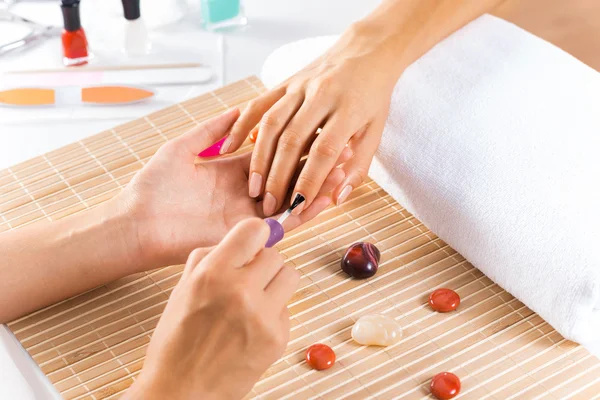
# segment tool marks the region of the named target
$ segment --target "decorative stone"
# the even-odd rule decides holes
[[[402,336],[402,329],[400,324],[394,319],[381,314],[372,314],[360,317],[353,327],[351,333],[353,340],[362,345],[368,345],[389,346],[398,342]]]
[[[309,347],[306,352],[305,358],[308,365],[314,369],[319,370],[325,370],[330,368],[334,365],[336,358],[335,352],[328,346],[324,344],[314,344]]]
[[[257,139],[258,133],[258,128],[256,127],[252,129],[249,135],[249,138],[252,143],[255,143]]]
[[[358,242],[349,247],[341,261],[342,270],[354,278],[363,279],[373,276],[377,271],[380,259],[380,253],[376,246],[370,243],[362,242]]]
[[[429,303],[432,308],[436,311],[441,312],[447,312],[455,310],[459,306],[460,302],[460,296],[454,291],[450,289],[445,288],[441,288],[434,291],[430,294],[429,299]]]
[[[459,378],[455,374],[448,372],[443,372],[434,376],[431,382],[430,387],[430,391],[437,399],[442,400],[448,400],[453,398],[459,394],[461,387],[461,383]]]
[[[272,247],[282,239],[284,235],[284,229],[282,225],[278,221],[274,219],[269,218],[264,221],[270,226],[270,234],[265,247],[268,248]]]

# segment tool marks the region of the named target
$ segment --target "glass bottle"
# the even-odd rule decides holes
[[[218,31],[235,29],[246,25],[247,22],[241,2],[241,0],[201,0],[201,9],[202,25],[205,29],[213,31]]]
[[[64,65],[71,66],[84,65],[92,58],[89,52],[87,39],[84,31],[81,25],[79,9],[79,0],[63,0],[61,6],[64,23],[64,29],[62,34],[63,60]]]

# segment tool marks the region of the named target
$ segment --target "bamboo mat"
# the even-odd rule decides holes
[[[600,398],[600,361],[578,345],[564,339],[542,319],[487,278],[407,212],[371,180],[357,189],[343,206],[326,210],[319,218],[288,235],[278,246],[288,261],[302,273],[300,287],[290,303],[292,336],[282,359],[275,363],[255,386],[248,398],[283,399],[392,398],[427,399],[430,377],[441,371],[452,371],[463,380],[462,399],[515,399]],[[142,366],[146,347],[167,300],[183,269],[179,265],[126,277],[14,321],[9,326],[62,395],[68,399],[94,399],[117,398],[131,385]],[[46,219],[53,220],[93,207],[117,194],[163,143],[191,128],[195,124],[234,105],[242,106],[265,89],[257,78],[248,79],[144,117],[0,172],[0,232]],[[404,326],[404,337],[398,344],[385,348],[359,346],[350,339],[351,326],[361,315],[377,312],[396,318]],[[377,245],[383,257],[379,272],[371,280],[352,280],[340,270],[339,262],[346,248],[355,241],[369,241]],[[337,363],[330,371],[312,371],[303,361],[306,347],[317,342],[329,344],[337,353]],[[463,299],[457,313],[439,314],[427,307],[427,295],[438,286],[455,289]]]

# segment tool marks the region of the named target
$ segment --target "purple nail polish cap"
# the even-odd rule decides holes
[[[220,150],[226,138],[227,137],[224,137],[218,141],[198,154],[199,157],[212,157],[220,155]]]
[[[264,221],[269,225],[270,229],[270,233],[269,238],[265,246],[267,248],[271,248],[283,238],[284,234],[284,230],[282,225],[278,221],[274,219],[269,218]]]

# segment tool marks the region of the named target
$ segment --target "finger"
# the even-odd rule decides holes
[[[327,208],[332,202],[331,197],[329,196],[318,196],[309,207],[304,210],[300,215],[291,215],[287,218],[283,224],[284,229],[286,232],[290,231],[314,218]]]
[[[335,166],[339,166],[344,163],[348,161],[353,155],[354,154],[352,150],[347,146],[345,146],[343,150],[335,164]]]
[[[289,188],[291,180],[306,145],[325,117],[327,112],[325,108],[320,106],[316,103],[309,105],[306,102],[292,119],[278,140],[276,151],[266,182],[265,189],[264,213],[268,216],[272,215],[281,205]],[[259,143],[261,139],[260,133],[258,139]],[[327,173],[332,169],[330,168]]]
[[[256,218],[251,218],[239,222],[225,237],[217,246],[214,250],[207,255],[201,263],[209,265],[214,265],[220,268],[239,268],[252,261],[259,252],[264,249],[270,233],[270,228],[262,219]]]
[[[249,102],[246,108],[231,130],[231,132],[225,140],[221,149],[221,154],[230,153],[238,149],[244,141],[253,127],[257,125],[265,113],[277,102],[285,95],[286,88],[282,86],[268,92]]]
[[[307,162],[300,175],[294,189],[294,193],[300,193],[304,195],[306,199],[304,206],[309,206],[321,188],[330,171],[336,166],[337,160],[341,157],[350,136],[356,131],[356,127],[352,127],[346,122],[336,118],[328,120],[321,133],[312,145],[308,155]]]
[[[239,109],[233,108],[224,113],[201,123],[201,124],[180,136],[176,139],[174,139],[174,143],[183,150],[187,157],[193,161],[198,154],[207,151],[207,153],[214,152],[215,147],[218,147],[220,141],[227,133],[239,116]]]
[[[329,174],[321,187],[318,195],[326,195],[332,192],[344,180],[345,176],[345,171],[341,168],[334,168]]]
[[[214,247],[208,248],[198,248],[192,251],[189,256],[186,263],[182,276],[181,281],[184,281],[188,279],[190,275],[196,267],[206,256]]]
[[[276,307],[280,307],[284,308],[291,297],[292,297],[296,290],[300,279],[300,274],[292,267],[288,265],[284,265],[278,272],[270,282],[265,289],[265,291],[271,302]]]
[[[345,176],[345,171],[341,168],[335,168],[331,171],[322,187],[319,195],[327,195],[331,193],[343,180]],[[286,198],[277,213],[283,213],[288,207],[288,203],[292,197],[292,192],[288,191]],[[305,161],[301,161],[298,169],[295,176],[296,178],[300,173]],[[301,214],[294,210],[292,215],[296,215]],[[295,179],[292,181],[295,182]]]
[[[298,110],[302,104],[303,97],[299,94],[291,94],[283,97],[265,114],[261,120],[257,140],[253,152],[249,185],[249,193],[250,197],[256,197],[261,194],[265,183],[265,178],[268,174],[277,146],[280,136],[290,120]]]
[[[385,121],[384,117],[381,122],[372,124],[366,127],[364,134],[359,135],[351,140],[349,145],[354,152],[354,156],[343,165],[346,175],[344,181],[334,190],[333,195],[338,206],[345,202],[354,188],[358,187],[364,180],[367,176],[371,162],[379,144]]]
[[[250,276],[251,282],[257,286],[260,290],[264,290],[272,279],[284,265],[284,260],[282,255],[274,248],[265,248],[248,264],[243,268]]]

